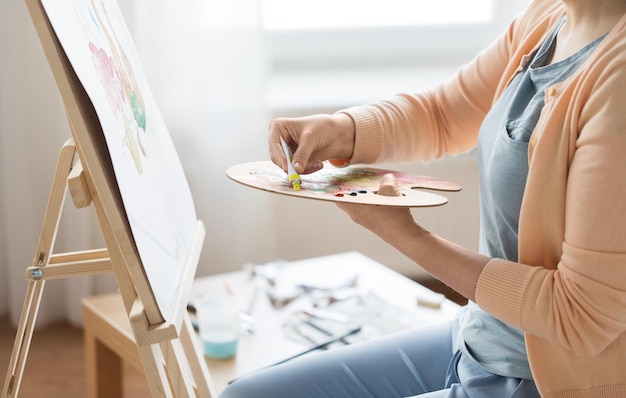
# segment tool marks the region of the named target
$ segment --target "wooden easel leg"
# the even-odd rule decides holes
[[[188,313],[184,318],[180,338],[185,355],[189,363],[196,387],[196,397],[216,398],[217,394],[213,385],[206,362],[204,358],[193,328]]]
[[[67,177],[72,167],[75,151],[73,140],[68,140],[61,150],[59,155],[38,244],[37,250],[33,265],[37,267],[42,267],[48,264],[56,236],[61,212],[67,191]],[[13,349],[10,363],[1,398],[13,397],[17,396],[30,345],[43,290],[46,280],[37,280],[36,276],[32,275],[28,285],[25,299]],[[37,273],[36,269],[31,272]]]
[[[163,353],[165,361],[169,384],[174,396],[178,398],[189,398],[196,397],[194,390],[195,384],[181,345],[179,339],[172,339],[174,340],[165,341],[159,344]]]
[[[158,344],[150,344],[152,345],[138,346],[139,352],[146,375],[151,393],[153,398],[163,397],[172,398],[174,397],[172,391],[164,388],[169,384],[163,356]]]
[[[19,323],[13,348],[11,359],[2,393],[2,398],[16,397],[19,391],[27,357],[31,341],[45,281],[31,281],[28,285],[26,296]]]

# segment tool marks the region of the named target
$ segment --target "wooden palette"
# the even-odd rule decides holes
[[[448,199],[438,194],[421,190],[422,189],[452,192],[462,190],[461,186],[453,182],[435,178],[382,169],[356,167],[336,168],[327,163],[322,170],[311,174],[301,175],[302,181],[301,189],[297,192],[289,185],[287,174],[280,168],[270,161],[258,161],[231,166],[227,171],[227,176],[234,181],[250,187],[270,192],[297,197],[335,202],[404,207],[419,207],[438,206],[447,203]],[[403,196],[383,196],[376,193],[379,188],[381,177],[388,172],[394,174],[398,182],[398,187]]]

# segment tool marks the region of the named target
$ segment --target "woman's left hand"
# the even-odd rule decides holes
[[[447,284],[470,300],[474,301],[476,285],[481,273],[489,258],[441,238],[425,229],[416,223],[409,208],[401,207],[338,203],[338,207],[344,211],[357,223],[370,230],[419,265],[430,274]],[[383,176],[378,194],[389,196],[401,196],[395,177],[391,174]]]
[[[352,220],[388,241],[389,237],[401,230],[400,226],[408,222],[414,227],[416,226],[409,208],[405,207],[381,206],[374,205],[352,204],[343,202],[339,202],[337,206],[351,217]],[[394,174],[385,174],[382,178],[377,194],[387,196],[401,196]]]

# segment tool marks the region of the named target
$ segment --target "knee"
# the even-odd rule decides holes
[[[251,397],[253,396],[247,393],[249,392],[243,391],[237,386],[229,385],[219,394],[218,398],[236,398]]]
[[[219,394],[219,398],[233,398],[254,397],[254,395],[250,393],[249,388],[245,385],[248,383],[240,382],[235,382],[229,385]]]
[[[263,398],[272,396],[266,394],[266,388],[263,387],[263,383],[258,381],[254,381],[255,377],[245,377],[235,381],[230,384],[219,394],[219,398]]]

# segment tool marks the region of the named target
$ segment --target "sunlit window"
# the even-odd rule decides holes
[[[392,27],[444,25],[489,23],[493,17],[493,0],[317,0],[313,1],[303,0],[261,0],[262,10],[262,19],[264,28],[270,31],[293,30]]]
[[[458,63],[469,59],[500,35],[513,18],[528,4],[531,0],[197,0],[199,4],[199,22],[207,28],[246,28],[260,29],[268,58],[275,69],[376,67],[392,65],[413,65],[437,62]]]

